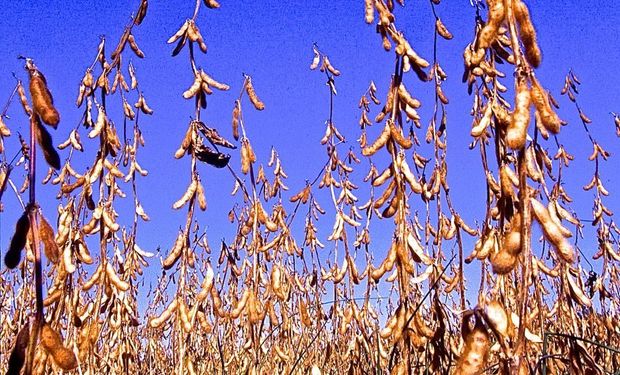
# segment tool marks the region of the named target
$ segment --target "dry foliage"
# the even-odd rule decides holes
[[[599,166],[611,156],[588,130],[590,121],[578,103],[579,78],[570,70],[561,94],[573,102],[593,150],[594,174],[584,189],[594,191],[592,226],[596,227],[598,250],[593,259],[603,258],[601,273],[585,272],[579,245],[586,219],[575,216],[564,182],[573,157],[560,141],[564,121],[555,113],[559,103],[534,75],[543,60],[527,5],[521,0],[487,0],[487,16],[478,0],[475,36],[464,52],[465,80],[472,99],[471,149],[479,149],[487,190],[486,212],[476,227],[466,223],[450,197],[447,156],[449,99],[441,86],[448,79],[435,52],[432,62],[421,56],[397,26],[393,0],[365,0],[365,22],[375,25],[385,50],[395,52],[394,74],[381,82],[387,89],[384,99],[373,81],[360,99],[359,147],[344,148],[345,137],[332,119],[340,71],[316,44],[310,68],[324,75],[330,95],[329,116],[321,143],[327,152],[324,166],[300,191],[289,193],[283,163],[275,148],[264,166],[251,144],[255,131],[243,114],[265,110],[260,83],[245,75],[232,110],[233,143],[201,120],[210,94],[230,88],[196,66],[208,47],[196,21],[202,3],[197,1],[194,13],[169,40],[173,56],[188,54],[192,85],[181,95],[196,106],[174,158],[189,160],[187,189],[171,206],[188,214],[163,257],[157,286],[148,292],[148,307],[139,309],[137,296],[144,268],[155,254],[142,250],[136,241],[141,222],[150,220],[137,194],[139,181],[149,173],[137,161],[144,144],[141,127],[146,115],[153,114],[139,85],[136,68],[125,56],[145,57],[132,32],[146,17],[148,2],[143,0],[109,57],[103,37],[80,84],[76,105],[83,110],[82,120],[56,148],[45,126],[63,126],[45,77],[28,58],[29,93],[19,80],[0,118],[0,199],[10,186],[23,209],[3,261],[10,270],[0,272],[0,368],[8,374],[95,373],[225,374],[320,373],[450,373],[454,374],[607,373],[620,367],[620,271],[619,229],[613,220]],[[229,171],[236,179],[229,218],[237,234],[213,253],[195,215],[196,208],[207,210],[202,163]],[[13,136],[6,110],[17,95],[30,122],[30,143],[20,136],[18,163],[9,162],[4,141]],[[51,168],[42,181],[58,187],[58,213],[44,217],[35,196],[36,148]],[[376,259],[370,225],[379,221],[394,223],[385,257]],[[433,115],[425,128],[418,110],[423,104],[415,95],[418,85],[434,85]],[[467,306],[465,268],[470,263],[482,270],[475,307]],[[437,15],[440,0],[432,0],[435,48],[453,35]],[[134,213],[121,218],[114,207],[117,200],[131,195]],[[113,96],[120,98],[123,130],[121,134],[110,116]],[[361,183],[354,180],[363,158],[370,168]],[[333,213],[332,231],[326,237],[318,231]],[[92,158],[85,170],[72,167],[77,157]],[[19,189],[14,167],[22,167],[27,176]],[[358,187],[366,183],[371,194],[360,201]],[[206,8],[220,7],[215,0],[204,0]],[[620,116],[613,114],[615,126],[620,137]],[[239,158],[240,172],[228,162]],[[303,232],[294,224],[303,219]],[[240,150],[232,156],[222,149]]]

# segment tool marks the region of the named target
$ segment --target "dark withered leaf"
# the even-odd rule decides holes
[[[221,153],[214,150],[204,145],[200,145],[195,148],[194,153],[199,160],[211,165],[215,166],[217,168],[223,168],[227,166],[230,159],[230,155]]]
[[[41,148],[45,159],[48,164],[54,169],[59,170],[60,168],[60,158],[54,147],[51,135],[49,133],[42,125],[37,115],[33,115],[32,118],[34,128],[37,142]]]
[[[180,39],[172,53],[172,55],[173,57],[179,54],[179,53],[183,48],[186,43],[187,39],[187,35],[183,35],[182,39],[181,37]]]
[[[25,247],[27,239],[27,235],[30,228],[30,222],[27,209],[18,220],[16,224],[15,231],[13,236],[8,250],[5,256],[5,264],[9,269],[13,269],[18,266],[21,259],[21,250]]]
[[[26,350],[27,348],[30,336],[30,327],[28,322],[26,322],[19,332],[16,339],[15,345],[13,349],[9,358],[8,364],[7,375],[19,375],[25,361]]]
[[[211,128],[207,126],[203,123],[199,121],[196,121],[198,128],[203,135],[211,142],[216,145],[217,145],[232,149],[238,148],[233,144],[220,135],[219,134],[216,129]]]

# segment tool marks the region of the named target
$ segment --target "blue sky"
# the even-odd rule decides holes
[[[336,80],[335,124],[347,138],[347,144],[360,151],[355,141],[359,135],[357,102],[373,79],[378,86],[380,99],[384,97],[393,68],[393,53],[386,53],[373,27],[364,23],[363,1],[222,1],[220,10],[201,9],[197,22],[210,51],[197,57],[198,64],[215,78],[232,86],[229,92],[217,92],[209,98],[203,120],[231,139],[230,113],[243,81],[242,73],[251,74],[256,90],[268,108],[261,112],[245,109],[246,127],[260,163],[267,163],[271,146],[277,149],[289,177],[290,197],[301,189],[305,180],[313,178],[325,162],[325,152],[319,142],[323,134],[329,98],[323,75],[309,70],[314,41],[342,73]],[[581,190],[591,176],[594,164],[585,160],[591,149],[572,103],[559,95],[568,69],[573,68],[582,81],[579,99],[583,109],[592,120],[591,129],[596,139],[613,154],[601,172],[612,194],[606,200],[612,209],[620,210],[620,201],[614,188],[620,185],[617,168],[620,139],[615,137],[610,111],[620,112],[620,9],[614,1],[537,1],[528,1],[544,58],[536,77],[561,101],[560,116],[570,123],[558,137],[576,157],[566,177],[580,217],[590,217],[592,195]],[[184,220],[185,211],[172,211],[171,204],[185,191],[189,168],[188,159],[175,160],[172,156],[182,138],[194,105],[180,96],[193,81],[186,50],[176,57],[169,56],[173,48],[165,42],[193,12],[194,1],[151,1],[145,22],[133,32],[146,57],[142,61],[132,56],[143,93],[156,114],[141,121],[147,145],[138,160],[151,174],[138,183],[142,203],[153,220],[141,226],[138,240],[143,248],[168,250]],[[138,8],[139,0],[62,1],[18,0],[3,3],[2,48],[0,55],[0,103],[3,107],[15,83],[12,72],[25,81],[27,76],[17,55],[31,56],[46,76],[61,116],[60,127],[51,134],[58,145],[77,124],[83,111],[74,105],[80,78],[95,56],[100,34],[107,36],[109,52],[114,47],[131,12]],[[483,217],[485,194],[478,150],[469,151],[471,119],[468,112],[472,102],[461,82],[463,48],[473,39],[474,11],[467,0],[445,0],[436,10],[455,37],[450,41],[439,41],[438,57],[449,77],[444,89],[449,98],[449,178],[455,205],[470,222]],[[230,239],[234,229],[225,218],[234,201],[228,197],[233,183],[228,171],[200,166],[210,208],[197,216],[215,249],[222,237]],[[434,21],[428,1],[409,1],[404,8],[396,7],[396,23],[421,55],[431,59]],[[3,197],[6,208],[0,217],[0,247],[6,251],[18,212],[14,194],[8,190]],[[422,101],[423,123],[427,124],[432,110],[432,84],[423,84],[411,75],[404,82]],[[39,187],[39,198],[47,216],[54,217],[56,186]],[[16,102],[7,112],[13,118],[6,121],[13,131],[25,133],[27,122]],[[333,217],[325,216],[319,229],[324,240],[329,234]],[[93,161],[95,144],[87,141],[82,163]],[[378,263],[386,249],[377,233],[376,258]],[[359,184],[369,165],[363,160],[356,177]],[[15,136],[6,141],[9,156],[16,151]],[[412,199],[413,209],[422,209],[419,199]],[[232,164],[238,169],[238,154],[233,151]],[[158,275],[160,265],[154,260],[151,269]],[[322,206],[329,206],[329,197],[325,194]],[[377,125],[370,130],[371,139],[378,130]],[[361,190],[360,201],[365,201],[368,195]],[[110,101],[120,108],[118,96]],[[47,170],[41,166],[39,177]],[[468,266],[473,272],[479,265]],[[555,151],[551,141],[546,146]]]

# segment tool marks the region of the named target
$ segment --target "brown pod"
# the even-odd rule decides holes
[[[472,330],[468,324],[472,313],[468,315],[464,315],[462,325],[462,334],[464,342],[464,346],[463,351],[456,365],[454,375],[470,375],[481,374],[486,365],[488,359],[490,347],[489,335],[481,319],[475,316],[475,325]]]
[[[135,25],[140,25],[146,15],[148,7],[148,0],[141,0],[141,3],[137,12],[134,22]]]
[[[17,92],[20,98],[20,101],[25,112],[27,116],[30,116],[32,112],[32,109],[29,104],[26,96],[24,88],[21,82],[22,81],[18,81],[17,88]]]
[[[488,2],[488,20],[484,27],[481,29],[477,39],[477,48],[482,49],[489,48],[497,37],[498,31],[506,15],[503,0],[493,0]],[[479,65],[477,63],[473,65]]]
[[[20,330],[17,336],[15,344],[9,358],[8,363],[7,375],[19,375],[22,367],[23,367],[25,360],[26,351],[30,337],[30,327],[28,322],[27,321],[23,327]]]
[[[515,267],[518,259],[516,255],[511,253],[506,250],[501,250],[491,256],[491,261],[493,272],[501,275],[506,274],[512,271]]]
[[[60,119],[59,114],[53,104],[53,99],[48,87],[44,76],[39,71],[35,70],[30,73],[30,91],[35,112],[41,117],[42,121],[56,129]]]
[[[232,125],[233,135],[234,139],[238,141],[239,139],[239,128],[240,116],[241,112],[240,111],[239,100],[235,101],[235,106],[232,113]]]
[[[61,368],[66,371],[74,370],[78,365],[77,360],[74,353],[63,345],[62,338],[60,334],[53,329],[48,323],[43,325],[41,332],[41,343],[43,347],[52,357],[55,363]]]
[[[519,33],[525,49],[525,56],[528,62],[535,68],[539,66],[542,60],[542,54],[537,42],[536,32],[531,20],[528,8],[522,0],[517,0],[513,3],[514,13],[519,25]]]
[[[34,126],[37,143],[39,144],[43,152],[46,161],[53,169],[60,170],[60,158],[54,147],[53,142],[51,136],[43,126],[42,126],[38,116],[35,113],[31,118],[31,126]]]
[[[253,87],[251,79],[247,79],[246,90],[246,91],[251,102],[257,110],[264,110],[265,106],[263,102],[259,99]]]
[[[133,34],[129,34],[128,39],[128,41],[132,50],[136,55],[136,56],[140,58],[144,58],[145,56],[143,52],[139,47],[137,43]]]
[[[173,247],[167,257],[163,261],[163,268],[168,271],[177,261],[179,259],[186,244],[186,238],[184,232],[180,232],[177,237],[173,246]]]
[[[525,79],[521,78],[517,83],[515,101],[515,109],[513,113],[511,122],[508,127],[505,137],[506,145],[513,150],[519,150],[524,147],[527,139],[527,131],[530,120],[530,111],[531,97],[529,88]]]
[[[452,39],[453,37],[452,33],[447,29],[445,25],[441,20],[442,19],[438,18],[436,20],[435,28],[438,34],[445,39],[448,40]]]
[[[545,237],[554,247],[562,259],[569,263],[575,262],[575,251],[556,223],[552,219],[548,210],[544,205],[535,199],[531,199],[530,201],[534,218],[538,221]]]
[[[220,7],[220,4],[215,0],[203,0],[205,5],[209,8],[214,9],[216,9]]]
[[[9,269],[13,269],[18,266],[21,258],[21,251],[25,246],[27,239],[27,235],[29,231],[30,227],[30,222],[28,214],[28,208],[22,215],[18,220],[15,228],[15,232],[13,236],[8,250],[5,256],[5,264]]]
[[[539,114],[541,122],[545,129],[555,134],[559,133],[562,121],[550,106],[548,95],[534,76],[530,79],[532,84],[531,93],[532,101],[536,108],[536,110]]]
[[[40,214],[40,220],[38,228],[39,232],[39,239],[43,242],[44,246],[44,251],[46,256],[51,263],[57,264],[59,259],[59,251],[58,246],[55,241],[54,230],[44,216]]]

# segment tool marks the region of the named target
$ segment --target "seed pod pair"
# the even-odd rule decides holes
[[[321,73],[327,71],[334,75],[334,76],[338,76],[341,74],[339,70],[334,67],[327,56],[323,55],[322,65],[320,69]]]
[[[386,257],[381,264],[379,268],[373,269],[370,275],[375,282],[378,282],[383,276],[387,272],[392,270],[396,261],[397,257],[397,246],[396,241],[393,241]]]
[[[473,256],[480,260],[484,260],[491,254],[495,251],[498,243],[497,238],[497,230],[493,229],[487,233],[486,236],[481,237],[476,243],[474,252],[466,261],[473,259]]]
[[[544,236],[555,249],[560,257],[566,262],[571,263],[575,261],[575,252],[571,245],[565,236],[563,235],[561,230],[551,217],[549,211],[544,205],[535,199],[533,197],[530,201],[534,216],[541,226]]]
[[[475,124],[472,128],[470,134],[476,138],[481,136],[485,134],[486,130],[490,124],[493,113],[493,107],[491,103],[487,103],[481,112],[483,113],[483,117],[479,120]]]
[[[197,42],[202,52],[205,53],[207,52],[207,45],[206,45],[198,27],[193,20],[190,20],[187,27],[186,34],[187,38],[192,42]]]
[[[62,143],[58,145],[58,148],[62,150],[70,145],[75,149],[79,151],[83,151],[83,146],[78,132],[74,129],[70,132],[69,138]]]
[[[138,100],[134,105],[134,107],[139,109],[145,114],[152,115],[154,111],[148,105],[145,98],[141,92],[138,99]]]
[[[120,291],[125,291],[129,290],[130,286],[128,282],[121,280],[110,262],[107,262],[106,267],[106,274],[108,278],[108,281],[113,285]]]
[[[248,139],[243,139],[241,147],[241,163],[242,171],[245,175],[249,172],[251,164],[256,161],[256,157],[250,143]]]
[[[531,90],[531,99],[536,108],[541,123],[546,130],[554,134],[559,133],[562,121],[552,108],[549,102],[548,94],[542,87],[536,78],[532,76],[531,81],[532,85]]]
[[[498,252],[491,255],[491,262],[494,272],[498,274],[506,274],[512,271],[516,265],[518,260],[518,256],[521,250],[521,233],[522,223],[521,216],[517,213],[511,218],[511,228],[504,236],[501,246]]]

